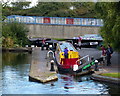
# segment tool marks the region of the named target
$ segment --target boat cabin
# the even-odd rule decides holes
[[[55,51],[56,58],[58,63],[61,67],[66,69],[73,68],[74,65],[79,65],[79,63],[77,62],[79,59],[79,54],[77,50],[75,49],[71,43],[63,41],[64,42],[58,42],[56,52]],[[68,50],[68,58],[65,58],[65,52],[64,51],[66,47]]]

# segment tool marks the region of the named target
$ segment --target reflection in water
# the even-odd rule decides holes
[[[85,76],[81,77],[78,78],[85,78],[82,80],[84,81],[79,82],[79,79],[76,77],[71,76],[69,75],[70,76],[66,75],[60,75],[59,73],[59,78],[62,78],[58,80],[62,80],[58,83],[61,83],[60,85],[62,86],[60,87],[64,86],[64,91],[68,93],[66,94],[108,94],[108,92],[107,85],[102,84],[98,82],[93,82],[93,80],[84,79],[86,78],[90,78]]]
[[[64,88],[66,89],[70,89],[75,87],[72,87],[73,83],[72,80],[73,82],[73,76],[68,74],[64,75],[61,75],[61,79],[65,80],[63,82],[64,84]]]
[[[112,89],[113,87],[113,85],[101,83],[100,82],[96,82],[92,80],[90,80],[90,76],[74,77],[73,76],[68,74],[66,75],[58,74],[58,81],[46,83],[47,84],[43,84],[35,82],[30,82],[28,77],[29,73],[30,63],[31,58],[31,54],[25,53],[3,53],[3,71],[3,90],[2,88],[3,94],[105,94],[118,93],[118,91],[116,91],[118,86],[114,85],[114,89]]]

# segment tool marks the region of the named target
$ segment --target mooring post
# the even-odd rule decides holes
[[[94,59],[93,55],[91,58],[92,62]]]
[[[54,66],[54,60],[51,60],[50,64],[51,62],[51,66],[50,71],[55,71]]]
[[[99,71],[98,66],[98,60],[93,61],[95,62],[95,71]]]
[[[44,45],[42,43],[41,50],[44,50]]]
[[[46,50],[48,50],[49,46],[47,42],[46,45]]]

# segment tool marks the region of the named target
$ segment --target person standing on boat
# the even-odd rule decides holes
[[[65,47],[64,52],[64,57],[67,58],[68,58],[68,49],[69,48]]]

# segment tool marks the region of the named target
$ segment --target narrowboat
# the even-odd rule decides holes
[[[75,74],[73,73],[77,74],[75,73],[81,73],[83,71],[82,68],[83,67],[79,67],[83,64],[82,63],[80,60],[80,56],[79,53],[74,47],[71,43],[63,41],[62,42],[58,42],[57,45],[55,53],[55,58],[58,69],[58,72],[63,73],[70,73]],[[64,51],[67,46],[68,52],[68,58],[66,58],[64,53],[66,53]]]

